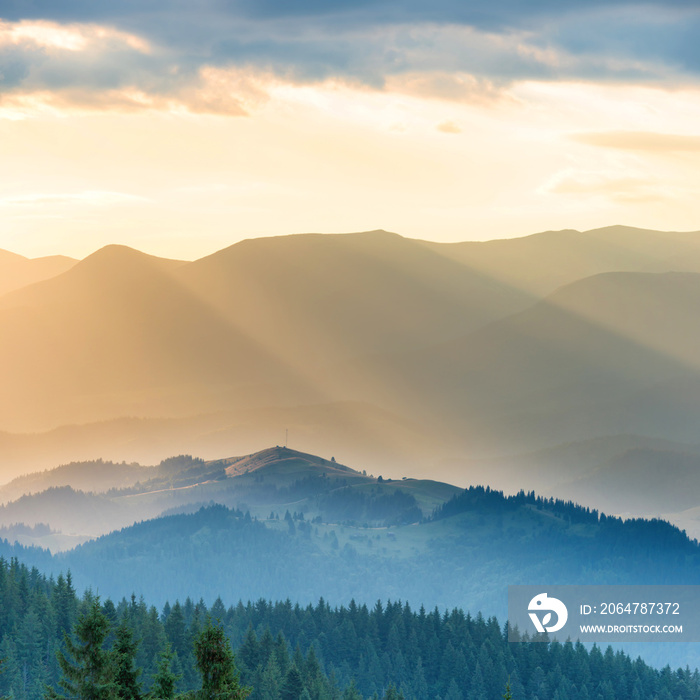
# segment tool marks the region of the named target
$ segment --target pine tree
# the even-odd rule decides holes
[[[263,671],[258,690],[260,698],[278,698],[282,682],[282,676],[280,672],[278,664],[274,655],[271,655]]]
[[[311,688],[315,682],[321,678],[323,674],[313,645],[311,645],[309,649],[302,670],[302,676],[305,686]]]
[[[472,679],[470,691],[468,696],[468,700],[486,700],[487,696],[483,677],[480,664],[481,663],[477,662]]]
[[[288,650],[288,646],[285,638],[281,631],[280,631],[277,636],[274,647],[273,654],[275,657],[281,674],[284,676],[287,672],[291,663]],[[300,651],[298,645],[294,657],[297,668],[301,669],[303,664],[303,655],[299,660]]]
[[[43,626],[38,614],[32,607],[28,611],[18,629],[15,637],[20,664],[23,690],[26,696],[40,695],[47,677],[44,652],[46,648],[46,643]],[[32,691],[32,687],[36,688],[36,692]]]
[[[194,640],[194,647],[196,663],[202,679],[202,688],[197,694],[198,700],[244,700],[250,693],[250,689],[240,686],[238,673],[235,666],[234,657],[229,641],[224,632],[223,627],[213,625],[211,620],[208,616],[205,626]]]
[[[0,646],[0,657],[1,661],[0,672],[0,690],[3,697],[9,697],[14,696],[13,686],[17,685],[19,678],[19,668],[16,645],[14,641],[10,635],[4,634]]]
[[[503,696],[504,700],[513,700],[513,696],[511,691],[510,682],[510,678],[509,678],[506,684],[505,692]]]
[[[159,656],[157,670],[149,696],[153,700],[172,700],[175,696],[175,688],[177,683],[181,676],[176,674],[172,669],[172,663],[174,654],[169,643],[166,643],[166,646]]]
[[[165,621],[164,626],[167,637],[174,651],[182,658],[187,654],[187,640],[186,625],[183,611],[179,601],[176,601]]]
[[[447,691],[446,695],[444,696],[445,700],[463,700],[463,696],[456,682],[453,677],[450,682]]]
[[[135,668],[135,659],[138,646],[138,642],[133,639],[133,633],[127,622],[126,617],[123,617],[116,631],[116,637],[112,653],[114,669],[114,680],[117,686],[117,695],[122,700],[141,700],[142,694],[139,679],[141,668]]]
[[[362,697],[357,688],[353,679],[351,683],[345,690],[342,697],[342,700],[362,700]]]
[[[384,700],[404,700],[404,696],[402,692],[396,690],[394,686],[390,685],[386,691],[384,698]]]
[[[177,600],[171,610],[164,624],[167,639],[171,646],[173,651],[181,665],[183,677],[183,686],[192,688],[196,683],[196,672],[193,664],[191,651],[193,647],[193,640],[188,639],[187,623],[185,617],[185,611]],[[192,605],[188,598],[190,608]]]
[[[47,700],[111,700],[117,699],[117,689],[114,679],[114,671],[109,652],[102,647],[109,632],[109,621],[100,609],[99,597],[87,598],[86,609],[79,618],[75,629],[76,643],[66,634],[64,639],[67,655],[60,651],[56,653],[63,676],[59,681],[59,686],[67,693],[64,697],[51,688],[47,688],[46,695]]]
[[[280,696],[282,700],[299,700],[299,698],[304,689],[302,677],[296,665],[292,665],[289,669],[287,673],[282,687]]]
[[[238,661],[244,672],[252,673],[257,667],[259,663],[260,647],[255,632],[250,624],[243,642],[237,652]]]

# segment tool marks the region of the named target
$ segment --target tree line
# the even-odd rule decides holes
[[[3,660],[0,694],[18,700],[37,700],[50,699],[83,697],[77,685],[86,674],[73,674],[89,658],[81,651],[91,638],[97,666],[107,670],[94,673],[90,700],[141,700],[182,696],[186,700],[200,700],[238,696],[256,700],[488,700],[501,697],[508,682],[512,697],[545,700],[700,700],[700,675],[689,669],[656,669],[621,652],[573,643],[508,643],[506,630],[495,619],[469,615],[460,610],[413,610],[407,603],[393,602],[332,607],[322,599],[315,606],[260,600],[226,607],[219,598],[209,608],[201,600],[167,603],[160,610],[133,596],[115,603],[88,592],[79,597],[68,573],[53,580],[13,559],[0,559],[0,656]]]

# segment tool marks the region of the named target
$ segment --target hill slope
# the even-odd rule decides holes
[[[243,457],[232,459],[230,465],[226,467],[226,475],[230,477],[253,473],[257,476],[277,475],[287,478],[291,477],[316,475],[320,473],[346,476],[359,474],[348,467],[336,463],[335,459],[327,460],[317,456],[278,446]]]
[[[29,285],[54,277],[67,271],[78,262],[74,259],[64,256],[50,256],[31,259],[0,249],[0,296]]]
[[[154,469],[135,464],[117,464],[100,460],[67,464],[50,470],[32,473],[18,477],[0,488],[0,503],[6,503],[17,499],[22,496],[40,492],[53,487],[70,486],[77,490],[88,492],[103,492],[112,489],[132,486],[139,481],[149,479]]]
[[[607,272],[656,272],[679,271],[700,272],[700,232],[683,233],[658,231],[624,226],[611,226],[583,232],[573,230],[549,231],[519,238],[488,241],[482,243],[466,242],[451,244],[439,244],[424,242],[426,246],[479,272],[539,298],[577,280]]]
[[[0,346],[0,377],[5,388],[0,407],[0,424],[54,422],[60,419],[85,420],[146,411],[167,415],[185,406],[189,397],[220,391],[216,385],[249,383],[289,377],[283,367],[253,342],[185,290],[171,275],[182,263],[152,257],[124,247],[110,246],[92,255],[62,275],[0,298],[0,332],[7,341]]]
[[[297,518],[257,520],[219,506],[144,522],[85,544],[56,558],[54,567],[70,567],[78,584],[90,583],[109,596],[127,588],[154,600],[200,595],[211,601],[224,592],[229,599],[288,598],[304,603],[323,597],[331,602],[352,598],[370,604],[382,595],[431,606],[463,607],[496,613],[504,611],[507,585],[547,581],[553,584],[595,583],[690,583],[696,581],[700,565],[700,547],[667,523],[647,521],[618,521],[563,502],[550,502],[523,495],[506,500],[500,493],[471,488],[449,503],[429,522],[377,529]]]
[[[184,456],[163,461],[155,478],[129,489],[98,496],[79,493],[69,488],[50,489],[0,508],[0,524],[49,522],[55,530],[56,518],[63,518],[65,532],[80,533],[76,528],[89,526],[93,533],[165,512],[165,516],[126,527],[53,558],[54,570],[70,568],[80,585],[92,585],[108,596],[127,589],[159,601],[196,595],[212,600],[225,591],[229,598],[289,597],[306,603],[322,597],[340,601],[353,597],[370,603],[381,595],[447,606],[464,606],[502,613],[507,584],[540,582],[575,583],[690,583],[700,574],[700,546],[670,524],[661,521],[619,520],[573,504],[522,493],[510,497],[478,486],[464,490],[427,480],[392,480],[366,475],[313,456],[278,447],[243,457],[208,462]],[[239,464],[243,472],[229,476],[227,470]],[[37,563],[48,561],[46,553],[37,553]],[[201,508],[199,503],[222,503]]]
[[[66,431],[86,436],[74,442],[59,437],[0,435],[9,469],[36,458],[46,465],[43,445],[60,443],[60,462],[95,458],[160,461],[174,439],[180,451],[211,455],[249,452],[257,444],[279,441],[285,428],[292,428],[312,451],[341,450],[377,471],[382,463],[405,474],[449,456],[533,451],[564,442],[625,433],[690,443],[700,427],[699,339],[694,320],[700,310],[700,288],[697,273],[659,271],[697,268],[699,235],[613,227],[592,232],[548,232],[520,239],[482,243],[436,244],[410,240],[382,231],[342,235],[304,235],[244,241],[193,263],[162,260],[117,245],[105,248],[56,277],[0,297],[0,427],[13,433],[46,430],[63,423],[105,423]],[[140,424],[107,423],[127,416],[145,419]],[[465,478],[445,471],[441,478]]]
[[[424,351],[376,357],[370,366],[358,364],[343,373],[353,372],[358,393],[371,393],[378,377],[383,377],[385,397],[390,395],[394,406],[414,406],[417,414],[422,408],[424,420],[439,423],[453,435],[461,432],[466,443],[500,451],[538,449],[551,444],[609,434],[630,433],[690,442],[700,429],[700,422],[673,393],[679,388],[688,388],[699,379],[700,332],[694,320],[700,312],[700,275],[692,273],[607,273],[576,282],[563,288],[527,310],[465,336]],[[666,414],[665,420],[647,421],[644,415],[655,407]]]
[[[383,231],[336,235],[310,234],[246,240],[180,269],[179,278],[198,296],[263,347],[282,349],[287,360],[306,371],[311,364],[324,364],[366,354],[398,350],[407,347],[421,347],[472,330],[527,306],[530,296],[443,255],[437,254],[416,241]]]
[[[274,447],[246,456],[207,461],[186,455],[169,458],[152,468],[119,466],[112,471],[109,464],[99,462],[67,466],[23,477],[6,486],[0,494],[9,496],[23,489],[27,494],[0,507],[0,526],[8,527],[17,523],[33,526],[41,522],[55,532],[89,538],[168,512],[190,512],[209,502],[244,508],[257,516],[267,517],[272,509],[278,519],[288,511],[305,513],[307,518],[320,517],[326,521],[358,523],[375,526],[419,521],[459,491],[457,487],[428,480],[409,479],[394,481],[361,473],[334,461],[282,447]],[[58,540],[38,531],[35,542],[53,550],[71,545],[70,541]],[[63,485],[70,473],[76,474],[75,485],[97,487],[105,493],[91,494]],[[32,533],[24,533],[21,542],[32,542]]]

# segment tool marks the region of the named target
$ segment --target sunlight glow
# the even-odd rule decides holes
[[[246,237],[309,231],[393,230],[410,237],[442,241],[512,237],[552,228],[595,228],[615,221],[648,228],[697,229],[699,89],[691,85],[673,90],[622,84],[524,80],[498,83],[459,71],[412,71],[387,76],[381,88],[339,78],[302,81],[255,68],[205,65],[181,80],[174,64],[170,88],[149,90],[135,84],[100,88],[15,89],[0,96],[0,158],[13,177],[0,182],[0,247],[29,255],[64,253],[80,257],[114,241],[168,257],[195,258]],[[23,22],[0,24],[0,44],[18,46],[29,42],[51,51],[103,51],[116,44],[135,52],[154,52],[152,45],[135,35],[96,25]],[[502,37],[480,34],[471,38],[485,46],[513,47],[515,52],[554,67],[568,60],[563,54],[535,49],[525,34]],[[428,27],[416,31],[455,40],[472,30]]]
[[[25,20],[14,23],[0,21],[0,46],[31,44],[45,49],[76,52],[85,51],[107,43],[123,44],[136,51],[143,53],[148,53],[152,50],[148,42],[138,36],[111,28],[92,24],[79,24],[63,25],[47,21],[35,21]]]

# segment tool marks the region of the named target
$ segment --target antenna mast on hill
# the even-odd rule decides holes
[[[288,441],[288,429],[289,428],[285,429],[285,448],[287,447]]]

